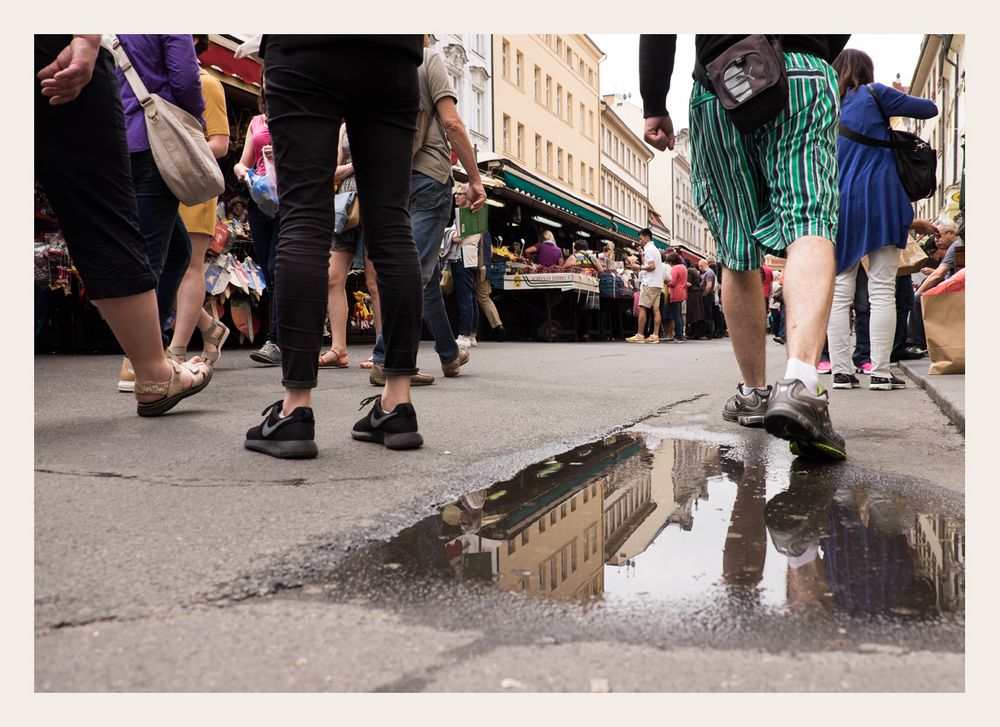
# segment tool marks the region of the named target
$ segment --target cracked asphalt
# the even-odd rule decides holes
[[[448,587],[393,600],[378,588],[331,596],[323,586],[390,537],[465,493],[508,478],[528,465],[636,423],[696,441],[725,441],[758,450],[775,446],[765,435],[728,424],[717,414],[739,378],[727,340],[676,345],[483,343],[460,375],[413,391],[426,447],[414,452],[392,452],[348,437],[361,399],[375,392],[357,364],[368,352],[351,347],[351,369],[323,371],[314,399],[320,455],[315,461],[279,461],[242,449],[243,433],[281,393],[279,370],[252,364],[243,350],[226,350],[210,387],[160,419],[138,418],[131,397],[115,391],[119,358],[109,356],[35,357],[35,689],[41,691],[590,691],[962,691],[964,687],[964,625],[922,637],[912,629],[856,626],[846,634],[800,620],[767,623],[757,638],[748,627],[737,639],[712,638],[710,629],[679,631],[656,609],[638,612],[619,625],[565,605],[528,604],[515,595]],[[845,477],[916,495],[964,517],[964,439],[921,389],[893,392],[833,391],[831,415],[849,444]],[[783,368],[784,348],[769,342],[769,373],[776,379]],[[441,374],[432,347],[424,342],[419,362],[428,373]]]

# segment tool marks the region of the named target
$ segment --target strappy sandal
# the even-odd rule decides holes
[[[187,351],[186,347],[177,347],[171,346],[166,349],[165,354],[167,359],[181,364],[186,362],[187,355]]]
[[[342,353],[337,353],[334,349],[330,349],[321,353],[319,357],[319,367],[340,368],[345,368],[349,367],[348,353],[346,351]]]
[[[185,366],[172,360],[167,360],[172,369],[171,378],[166,382],[159,383],[151,382],[137,383],[135,387],[135,395],[160,394],[163,398],[154,402],[142,403],[137,403],[137,415],[148,417],[159,416],[167,412],[183,399],[198,393],[207,386],[212,377],[212,365],[207,365],[196,369],[189,365]],[[190,388],[184,389],[181,377],[182,368],[187,368],[194,380]]]
[[[369,356],[367,359],[362,362],[359,366],[364,369],[369,369],[373,368],[374,364],[373,357]]]
[[[202,337],[205,345],[211,345],[216,347],[216,352],[203,351],[201,357],[207,361],[210,366],[214,366],[220,358],[223,345],[232,331],[227,326],[213,317],[211,331],[218,330],[219,326],[223,329],[223,333],[219,336],[214,336],[203,333]]]

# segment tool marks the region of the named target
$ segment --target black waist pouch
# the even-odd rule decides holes
[[[758,34],[747,37],[725,50],[705,67],[696,64],[695,77],[717,96],[727,115],[741,133],[750,133],[777,117],[788,101],[788,82],[780,39],[776,36]]]

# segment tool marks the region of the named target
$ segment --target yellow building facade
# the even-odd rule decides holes
[[[581,198],[597,202],[599,198],[600,156],[600,123],[599,66],[603,53],[587,35],[497,35],[493,36],[494,72],[494,146],[497,154],[514,160],[545,179],[570,191]]]
[[[648,165],[654,154],[616,113],[614,107],[615,96],[606,96],[601,99],[601,165],[600,202],[639,228],[649,227],[648,201]]]

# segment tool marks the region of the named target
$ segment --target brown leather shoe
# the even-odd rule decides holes
[[[386,382],[382,364],[373,362],[369,377],[370,384],[374,386],[384,386]],[[418,373],[411,376],[411,386],[424,386],[434,384],[434,377],[431,375]]]
[[[460,367],[466,364],[471,358],[470,354],[467,350],[459,349],[459,353],[456,358],[448,362],[442,364],[442,369],[446,377],[457,377],[460,372]]]

